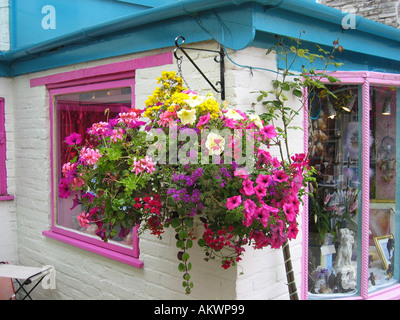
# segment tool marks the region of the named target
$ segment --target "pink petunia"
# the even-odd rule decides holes
[[[82,138],[80,134],[73,132],[75,133],[73,133],[65,138],[65,142],[69,145],[77,145],[81,143],[82,142]]]
[[[209,122],[210,118],[210,113],[208,113],[205,115],[200,117],[199,120],[199,121],[196,126],[197,127],[203,126]]]
[[[258,184],[254,189],[255,193],[257,197],[261,198],[265,196],[266,196],[266,191],[268,190],[264,187]]]
[[[256,204],[250,199],[248,199],[244,201],[245,214],[245,219],[250,220],[254,219],[256,214]]]
[[[298,231],[297,224],[295,223],[290,223],[287,235],[289,240],[295,239],[297,236],[299,229]]]
[[[255,192],[253,186],[253,182],[251,180],[247,179],[246,179],[242,181],[243,187],[240,191],[243,194],[247,196],[253,195]]]
[[[279,170],[277,171],[273,174],[272,179],[277,182],[284,182],[289,180],[289,176],[282,170]]]
[[[259,175],[256,180],[256,183],[262,187],[266,188],[267,187],[271,184],[272,180],[271,176],[267,175],[259,174]]]
[[[244,168],[237,168],[234,172],[234,176],[237,177],[239,177],[245,179],[248,177],[248,173],[246,169]]]
[[[283,210],[285,214],[288,221],[291,222],[295,221],[296,219],[296,212],[294,206],[291,204],[285,203],[283,206]]]
[[[234,196],[230,198],[227,199],[226,207],[230,210],[232,210],[237,207],[242,203],[242,200],[240,195],[236,196]]]
[[[266,139],[271,139],[277,136],[277,134],[273,125],[266,125],[266,126],[262,128],[259,132],[264,141],[268,140]]]

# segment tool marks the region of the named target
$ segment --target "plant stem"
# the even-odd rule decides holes
[[[295,280],[294,273],[291,260],[291,255],[290,250],[289,243],[290,242],[286,241],[283,246],[283,254],[286,273],[287,282],[289,289],[289,294],[290,300],[299,300],[298,294],[297,293],[297,289]]]

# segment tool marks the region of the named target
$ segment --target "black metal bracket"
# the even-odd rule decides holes
[[[181,46],[185,43],[185,38],[182,36],[178,36],[175,40],[175,44],[176,48],[174,50],[174,55],[176,59],[182,61],[183,57],[176,54],[179,49],[193,65],[197,70],[203,77],[212,88],[215,91],[221,94],[221,100],[225,100],[225,65],[224,61],[225,53],[223,48],[221,47],[219,51],[213,50],[184,47]],[[218,54],[214,59],[215,62],[220,64],[220,80],[215,83],[216,86],[220,86],[220,89],[217,89],[196,64],[187,53],[185,50],[192,50],[209,52],[213,52]],[[179,44],[179,40],[182,42]]]

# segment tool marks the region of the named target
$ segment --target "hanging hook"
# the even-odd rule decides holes
[[[182,35],[175,38],[175,44],[176,48],[174,50],[174,57],[178,60],[182,60],[184,56],[178,56],[177,52],[179,49],[192,64],[203,77],[212,88],[215,92],[221,93],[221,100],[225,100],[225,80],[224,75],[225,71],[224,60],[224,51],[222,46],[219,51],[204,49],[193,48],[181,47],[185,43],[185,39]],[[200,51],[213,52],[218,54],[214,59],[214,61],[220,64],[220,81],[216,81],[216,85],[221,87],[220,90],[215,87],[202,71],[190,57],[185,50],[195,50]],[[179,44],[179,39],[181,41]]]

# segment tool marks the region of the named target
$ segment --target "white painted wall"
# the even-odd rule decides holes
[[[49,109],[48,93],[44,87],[30,88],[29,82],[31,78],[141,57],[139,56],[158,54],[161,50],[81,64],[17,77],[11,83],[14,91],[13,110],[9,118],[14,120],[14,127],[8,130],[14,134],[7,137],[14,146],[10,149],[15,155],[15,161],[9,166],[15,170],[14,192],[16,197],[7,214],[17,216],[17,223],[11,219],[7,222],[17,229],[18,260],[20,264],[33,266],[54,265],[57,271],[57,290],[47,291],[41,288],[35,289],[34,299],[288,299],[282,251],[266,249],[256,252],[249,248],[240,267],[224,270],[217,261],[203,262],[203,250],[195,246],[191,250],[191,257],[193,264],[192,276],[195,286],[190,297],[182,293],[182,274],[177,268],[175,240],[172,232],[165,232],[162,242],[145,234],[141,239],[140,246],[144,269],[138,269],[42,236],[42,231],[50,228],[50,150]],[[227,61],[226,66],[227,98],[231,105],[247,110],[256,97],[251,91],[268,88],[275,75],[267,72],[250,71],[236,66]],[[140,108],[157,85],[156,80],[163,70],[177,70],[177,65],[172,65],[138,70],[136,74],[136,106]],[[275,69],[275,59],[271,56],[266,57],[263,49],[249,48],[239,52],[231,52],[232,59],[239,61],[245,58],[248,63],[268,65]],[[209,91],[208,85],[186,60],[183,64],[183,74],[191,89],[203,94]],[[197,53],[196,62],[205,70],[211,70],[206,74],[213,79],[218,80],[219,72],[211,54]],[[298,287],[300,287],[301,233],[291,246]],[[218,48],[213,41],[195,45],[210,48]],[[298,145],[303,146],[302,136],[297,134]],[[238,275],[243,271],[245,275]]]
[[[9,22],[9,0],[0,0],[0,50],[9,50],[10,48],[10,43]]]

